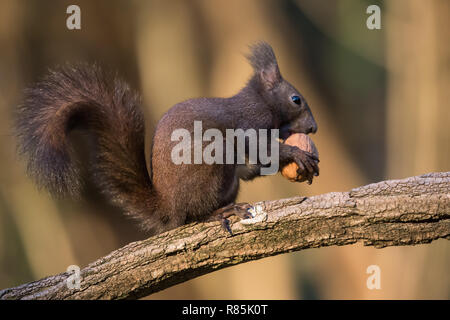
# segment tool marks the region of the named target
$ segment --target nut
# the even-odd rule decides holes
[[[313,141],[308,135],[300,133],[295,133],[288,137],[284,142],[289,145],[296,146],[302,150],[306,151],[313,154],[317,157],[319,157],[318,151]],[[283,176],[293,182],[302,182],[307,180],[307,177],[298,174],[297,171],[299,167],[295,162],[293,162],[283,167],[281,172]]]

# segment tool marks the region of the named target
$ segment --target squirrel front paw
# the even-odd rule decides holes
[[[298,167],[297,174],[303,176],[307,179],[309,184],[311,184],[313,177],[319,175],[319,169],[318,165],[319,161],[318,157],[311,153],[300,149],[295,146],[293,152],[293,157],[292,161],[296,163]]]

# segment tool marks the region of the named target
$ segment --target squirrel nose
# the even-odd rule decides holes
[[[309,127],[307,131],[307,134],[312,133],[313,133],[313,134],[317,132],[317,126],[315,123]]]

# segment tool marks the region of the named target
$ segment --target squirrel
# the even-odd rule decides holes
[[[196,221],[221,220],[224,228],[231,233],[227,218],[233,215],[248,219],[250,205],[246,203],[235,204],[240,180],[251,180],[260,176],[263,165],[259,161],[256,165],[220,164],[174,164],[171,160],[171,150],[174,144],[170,135],[176,128],[186,128],[192,132],[194,121],[202,121],[203,129],[216,128],[224,133],[226,129],[279,129],[281,139],[293,133],[316,133],[317,125],[305,99],[293,86],[282,77],[272,47],[265,42],[259,42],[250,46],[250,54],[246,55],[254,71],[249,81],[236,95],[228,98],[202,98],[190,99],[175,105],[166,112],[157,124],[152,140],[150,160],[147,168],[145,153],[145,130],[139,95],[117,76],[106,73],[99,66],[85,64],[60,67],[51,71],[37,84],[25,90],[24,102],[17,108],[16,123],[19,152],[27,157],[29,174],[39,186],[46,189],[53,195],[79,197],[82,184],[79,166],[67,135],[75,128],[86,129],[95,140],[94,155],[89,162],[89,173],[101,192],[115,205],[123,209],[124,213],[139,220],[143,229],[154,234]],[[318,158],[312,154],[295,147],[276,141],[279,145],[279,168],[293,161],[299,166],[298,172],[309,177],[308,181],[319,174]]]

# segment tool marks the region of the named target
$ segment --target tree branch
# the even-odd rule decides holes
[[[258,203],[267,215],[267,220],[246,226],[233,218],[232,228],[234,236],[229,236],[218,223],[194,223],[152,237],[146,240],[131,243],[90,264],[81,271],[81,289],[68,289],[66,279],[71,275],[66,272],[16,287],[0,291],[0,299],[110,299],[139,298],[222,268],[283,253],[324,246],[353,244],[358,241],[377,247],[422,244],[441,238],[450,239],[450,172],[429,174],[400,180],[385,181],[357,188],[347,192],[325,194],[308,198],[300,197],[274,201],[266,201]]]

